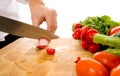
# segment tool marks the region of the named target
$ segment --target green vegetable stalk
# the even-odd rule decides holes
[[[118,56],[120,56],[120,49],[114,48],[115,49],[109,48],[105,50],[106,52],[117,55]]]
[[[111,47],[118,48],[120,49],[120,38],[118,37],[109,36],[100,34],[96,34],[93,39],[93,42],[99,44],[106,45]]]

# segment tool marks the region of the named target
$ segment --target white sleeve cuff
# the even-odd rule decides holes
[[[0,41],[5,41],[5,36],[9,34],[8,33],[2,32],[0,30]]]
[[[28,0],[16,0],[16,1],[26,4],[28,3]]]

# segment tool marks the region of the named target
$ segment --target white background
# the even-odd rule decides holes
[[[55,34],[61,37],[62,38],[68,38],[72,37],[72,33],[71,28],[73,23],[78,22],[81,20],[84,20],[86,17],[91,16],[97,16],[108,15],[115,21],[120,21],[120,5],[119,0],[44,0],[45,3],[47,7],[48,7],[52,8],[56,10],[58,14],[57,19],[58,23],[58,27]],[[20,8],[20,10],[19,14],[22,21],[26,22],[31,24],[30,13],[28,5],[19,4]],[[46,28],[46,23],[44,23],[40,26],[43,28]]]

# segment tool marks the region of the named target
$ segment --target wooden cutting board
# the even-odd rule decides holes
[[[78,58],[76,57],[92,57],[92,53],[89,52],[81,48],[80,45],[79,41],[75,40],[71,38],[62,38],[51,40],[50,44],[46,48],[50,47],[55,49],[56,50],[54,55],[49,55],[47,54],[45,49],[37,51],[36,50],[36,46],[38,41],[34,39],[22,38],[19,39],[5,47],[1,49],[0,50],[0,76],[76,76],[75,69],[75,65],[77,65],[73,62]]]

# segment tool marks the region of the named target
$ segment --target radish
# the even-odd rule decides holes
[[[86,39],[82,39],[81,42],[81,44],[80,44],[82,48],[87,49],[88,49],[89,43]]]
[[[46,50],[47,54],[52,55],[55,53],[55,49],[53,48],[47,48]]]
[[[82,27],[82,29],[81,33],[80,38],[83,39],[88,35],[86,34],[89,29],[90,31],[90,27],[88,26],[84,26],[86,27]]]
[[[81,23],[74,23],[72,26],[72,31],[74,32],[76,29],[81,28],[82,28],[82,27]]]
[[[86,40],[90,43],[93,43],[93,38],[95,34],[100,33],[95,29],[89,29],[86,34],[86,38],[85,36]]]
[[[50,41],[51,40],[49,40],[45,38],[41,38],[38,40],[38,44],[37,48],[39,48],[41,50],[48,46],[48,45]]]
[[[79,28],[75,30],[72,36],[74,39],[79,39],[77,40],[82,39],[80,37],[82,29],[80,28]]]
[[[91,43],[88,48],[88,50],[92,53],[94,53],[100,51],[101,46],[99,45],[101,44]]]

